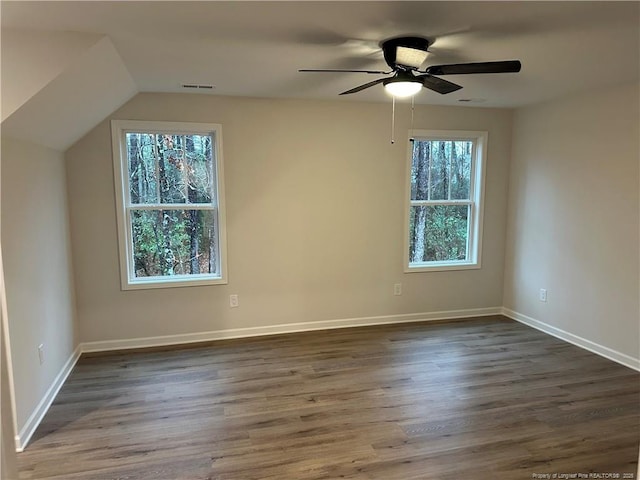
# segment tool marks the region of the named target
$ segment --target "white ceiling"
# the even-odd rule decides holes
[[[368,2],[268,2],[181,2],[105,2],[1,1],[2,28],[68,31],[108,35],[140,92],[180,92],[182,83],[215,84],[212,94],[260,97],[339,99],[346,101],[387,101],[381,85],[353,95],[339,97],[337,93],[379,77],[365,74],[297,73],[298,68],[346,68],[387,69],[377,44],[387,38],[411,33],[435,39],[427,64],[520,59],[524,68],[517,74],[446,76],[465,88],[445,96],[424,89],[416,98],[417,103],[459,105],[461,99],[478,99],[478,106],[517,107],[576,92],[639,80],[640,66],[640,2]]]

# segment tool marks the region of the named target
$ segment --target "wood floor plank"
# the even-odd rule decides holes
[[[21,480],[391,480],[530,479],[534,473],[636,473],[640,438],[640,374],[632,370],[497,315],[463,321],[379,326],[224,341],[195,345],[82,356],[19,461]]]

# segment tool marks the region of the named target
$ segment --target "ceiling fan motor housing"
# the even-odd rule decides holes
[[[430,44],[426,38],[418,37],[398,37],[386,40],[381,43],[381,47],[383,51],[384,58],[386,62],[392,69],[401,68],[417,70],[422,62],[426,58],[427,50]],[[399,49],[405,49],[408,54],[408,58],[403,63],[403,59],[399,57],[398,53]],[[409,57],[416,57],[419,61],[412,61]],[[419,62],[420,64],[415,64]]]

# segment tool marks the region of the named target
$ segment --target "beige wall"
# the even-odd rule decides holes
[[[637,359],[640,351],[639,290],[639,178],[640,131],[639,92],[637,84],[588,94],[518,110],[514,119],[514,140],[509,192],[508,236],[505,274],[504,303],[507,308]],[[548,302],[538,301],[539,288],[548,288]]]
[[[16,401],[18,433],[24,426],[78,344],[75,323],[75,314],[66,195],[65,166],[62,154],[31,143],[2,137],[1,213],[2,223],[2,247],[9,331]],[[37,349],[39,344],[44,344],[45,362],[40,366]]]
[[[418,107],[414,128],[489,130],[483,264],[481,270],[404,274],[402,258],[405,160],[410,113],[406,102],[397,108],[397,144],[390,145],[391,104],[247,99],[183,94],[139,94],[110,118],[222,123],[227,208],[229,285],[132,291],[120,291],[110,130],[108,118],[66,152],[77,301],[82,341],[123,339],[324,320],[502,306],[502,296],[507,184],[511,133],[511,112],[506,110],[438,107]],[[239,293],[240,308],[229,309],[228,295]],[[403,296],[393,297],[393,283],[403,283]]]

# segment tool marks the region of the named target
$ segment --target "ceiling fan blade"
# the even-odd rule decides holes
[[[392,71],[384,72],[386,71],[366,70],[360,70],[338,69],[299,69],[298,72],[326,73],[356,73],[379,74],[387,74],[392,73]]]
[[[427,73],[433,75],[446,75],[469,74],[498,73],[513,73],[521,71],[521,62],[517,60],[511,60],[509,61],[481,62],[475,63],[470,63],[443,65],[436,65],[430,66],[424,71]]]
[[[443,94],[447,94],[458,90],[462,88],[462,86],[456,84],[443,79],[438,78],[428,74],[415,77],[422,81],[423,86],[438,93]]]
[[[344,92],[340,93],[340,95],[345,95],[359,92],[367,88],[369,88],[378,84],[382,83],[387,78],[381,78],[367,83],[351,89]]]

